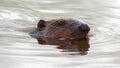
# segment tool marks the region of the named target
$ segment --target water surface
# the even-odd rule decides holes
[[[120,22],[120,0],[0,0],[0,68],[41,68],[39,67],[46,68],[81,68],[79,67],[88,68],[115,68],[119,68],[120,66],[120,45]],[[69,52],[60,52],[60,50],[55,48],[57,47],[55,46],[44,45],[37,44],[39,43],[35,39],[30,37],[28,33],[17,31],[16,28],[23,28],[31,26],[36,26],[37,22],[41,19],[49,20],[52,19],[56,19],[58,18],[71,18],[86,22],[86,23],[90,25],[92,34],[95,36],[91,37],[90,43],[91,47],[88,54],[83,56],[81,55],[72,55],[71,56]]]

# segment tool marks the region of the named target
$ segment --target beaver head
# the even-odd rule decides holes
[[[86,24],[78,21],[77,20],[69,19],[56,19],[52,20],[44,21],[46,20],[40,20],[37,25],[38,36],[48,37],[55,38],[60,38],[75,39],[84,39],[88,38],[88,32],[90,31],[90,27]]]

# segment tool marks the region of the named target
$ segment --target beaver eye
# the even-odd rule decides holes
[[[54,25],[59,26],[63,26],[67,23],[63,20],[59,20],[55,22],[56,24]]]
[[[65,22],[60,22],[55,25],[61,26],[64,26],[65,24]]]
[[[74,32],[72,32],[71,35],[74,35]]]

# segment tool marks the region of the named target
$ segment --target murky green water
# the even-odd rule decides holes
[[[119,68],[120,66],[120,15],[120,0],[0,0],[0,68],[51,68],[81,68],[79,67],[88,68]],[[40,19],[50,20],[51,19],[56,19],[59,18],[71,18],[86,22],[86,23],[90,25],[92,34],[95,36],[91,37],[91,42],[90,40],[91,47],[88,54],[84,56],[80,55],[68,55],[70,54],[66,52],[64,53],[62,52],[54,46],[44,45],[46,46],[39,45],[36,39],[32,38],[27,34],[29,33],[21,32],[14,29],[18,28],[22,28],[31,26],[35,26]]]

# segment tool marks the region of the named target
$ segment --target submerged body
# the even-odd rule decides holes
[[[90,46],[89,41],[89,39],[84,39],[80,40],[76,39],[71,40],[67,39],[63,40],[54,38],[49,38],[39,37],[41,38],[36,38],[38,42],[38,44],[40,44],[45,45],[43,44],[47,45],[45,44],[49,45],[53,45],[56,46],[57,49],[60,49],[61,52],[76,52],[72,54],[77,54],[86,55],[89,50]]]

